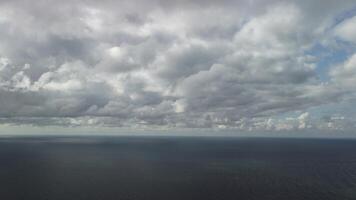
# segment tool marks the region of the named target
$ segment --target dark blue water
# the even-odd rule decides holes
[[[226,199],[255,200],[339,200],[356,199],[356,140],[336,139],[284,139],[250,138],[215,138],[163,137],[30,137],[26,138],[0,138],[0,199],[9,200],[15,199],[28,200],[125,200],[133,199],[140,200],[144,199],[157,200],[222,200]]]

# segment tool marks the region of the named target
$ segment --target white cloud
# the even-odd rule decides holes
[[[309,113],[308,112],[304,112],[306,113],[303,113],[298,117],[299,123],[298,129],[303,129],[307,128],[307,122],[309,117]]]
[[[347,19],[340,24],[335,28],[335,34],[341,39],[349,42],[356,43],[356,16],[353,17],[348,19]]]
[[[320,80],[316,64],[319,58],[308,53],[315,44],[332,38],[325,36],[335,17],[352,6],[352,1],[337,3],[333,1],[265,1],[204,1],[151,1],[134,0],[118,2],[79,1],[58,3],[17,1],[9,2],[1,8],[0,23],[0,115],[6,123],[29,123],[41,125],[55,124],[59,125],[122,126],[207,127],[280,130],[309,129],[317,126],[304,114],[291,120],[280,120],[276,117],[285,113],[305,111],[312,107],[340,101],[344,96],[354,92],[351,86],[355,84],[355,56],[350,57],[345,63],[334,67],[330,75],[331,79],[327,85]],[[337,25],[332,32],[342,40],[354,42],[354,16]]]
[[[354,89],[354,85],[356,84],[356,54],[354,54],[348,58],[345,62],[338,66],[332,69],[331,74],[330,72],[332,79],[333,77],[334,81],[342,86],[346,89]]]

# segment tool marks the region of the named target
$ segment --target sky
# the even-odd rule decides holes
[[[288,132],[292,134],[312,132],[321,135],[325,132],[347,132],[352,135],[356,126],[356,2],[352,0],[200,0],[125,0],[121,1],[71,0],[54,1],[50,0],[0,0],[0,132],[26,131],[28,127],[38,130],[71,127],[84,130],[95,128],[110,128],[128,130],[156,129],[161,130],[224,130],[246,132]]]

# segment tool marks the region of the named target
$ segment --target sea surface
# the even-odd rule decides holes
[[[0,138],[0,199],[9,200],[238,200],[356,200],[356,140],[344,139],[303,139],[269,138],[171,137],[112,137],[24,137]]]

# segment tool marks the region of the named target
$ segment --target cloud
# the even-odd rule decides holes
[[[333,69],[330,74],[331,74],[331,76],[334,80],[334,82],[339,84],[345,89],[349,89],[353,90],[355,88],[353,87],[356,83],[356,54],[353,54],[343,63]]]
[[[354,56],[349,56],[347,60],[332,67],[327,81],[320,80],[318,65],[319,55],[310,53],[316,45],[331,42],[343,42],[354,43],[353,32],[354,17],[350,17],[335,25],[335,18],[355,5],[352,1],[276,1],[187,1],[144,1],[140,0],[116,2],[112,1],[41,2],[19,1],[1,1],[0,12],[0,117],[2,123],[71,126],[108,126],[119,127],[156,126],[173,128],[180,127],[208,127],[279,130],[317,127],[306,122],[311,118],[294,119],[292,125],[286,120],[276,120],[281,115],[298,112],[309,113],[308,109],[341,101],[355,92],[351,89],[355,81]]]
[[[335,32],[336,36],[343,40],[348,41],[354,43],[356,43],[356,16],[353,17],[344,21],[335,28]]]

